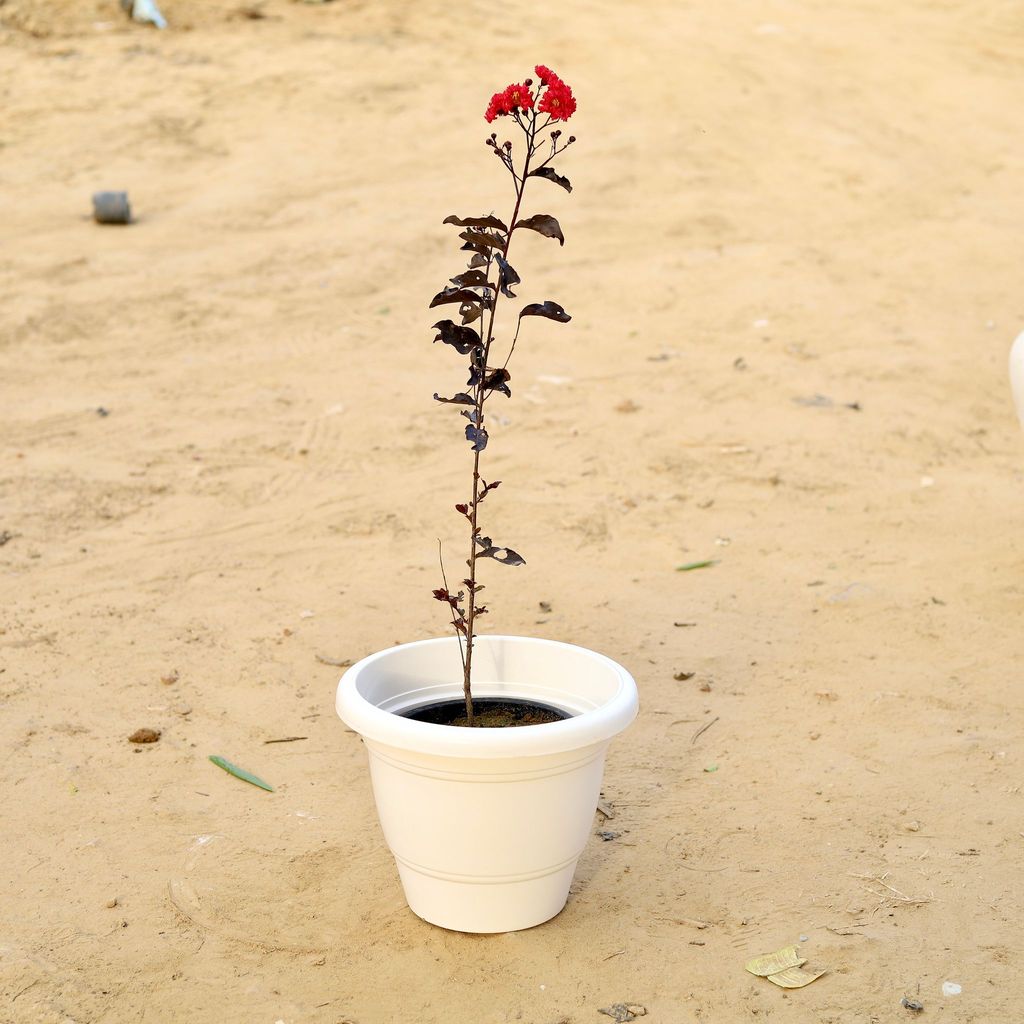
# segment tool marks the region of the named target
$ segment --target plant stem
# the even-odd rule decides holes
[[[468,724],[473,727],[474,715],[471,687],[476,611],[476,580],[478,521],[478,507],[480,499],[480,451],[474,451],[473,484],[470,523],[471,537],[469,564],[469,588],[463,686]],[[537,128],[536,112],[531,110],[529,126],[521,125],[527,136],[526,154],[521,178],[516,178],[516,200],[502,252],[503,259],[507,260],[512,236],[521,205],[529,170]],[[495,292],[490,306],[488,326],[482,357],[481,377],[476,386],[476,413],[475,426],[482,430],[484,422],[483,408],[486,397],[484,385],[490,348],[492,343],[496,309],[501,292],[499,287]],[[488,278],[493,260],[489,258],[486,274]]]

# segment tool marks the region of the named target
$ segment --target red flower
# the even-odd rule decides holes
[[[567,121],[576,110],[577,104],[570,87],[556,77],[552,77],[544,94],[537,108],[540,112],[549,114],[552,120],[558,120]],[[538,66],[537,73],[541,74],[542,68]],[[549,69],[543,68],[551,76]]]
[[[519,109],[528,109],[534,106],[535,98],[526,85],[513,83],[508,86],[502,92],[494,94],[491,99],[485,114],[485,118],[489,124],[495,117],[507,115]]]
[[[540,79],[543,85],[563,84],[559,76],[549,68],[543,65],[536,65],[535,72]]]

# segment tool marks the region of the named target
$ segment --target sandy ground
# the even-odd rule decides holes
[[[231,4],[164,1],[170,32],[129,25],[112,2],[0,2],[0,530],[12,535],[0,549],[0,1020],[46,1024],[141,1021],[600,1024],[599,1007],[636,1001],[653,1024],[762,1020],[840,1024],[911,1019],[900,998],[920,999],[927,1020],[997,1023],[1021,1020],[1024,698],[1021,688],[1024,442],[1009,405],[1004,356],[1023,320],[1024,14],[1007,0],[569,3],[265,3],[254,21]],[[562,219],[567,246],[527,239],[516,258],[526,299],[555,298],[575,315],[569,328],[538,321],[512,363],[514,393],[486,456],[505,486],[489,503],[489,527],[528,557],[525,569],[489,571],[493,630],[544,635],[595,647],[632,668],[642,689],[642,716],[610,754],[605,790],[620,838],[588,846],[566,911],[541,929],[490,938],[444,932],[410,915],[377,828],[360,741],[333,714],[334,661],[444,632],[436,603],[435,537],[462,541],[451,503],[464,497],[468,459],[452,414],[429,399],[457,382],[460,361],[430,342],[428,299],[459,266],[443,216],[505,208],[508,184],[483,146],[486,98],[540,60],[560,70],[580,96],[576,148],[561,162],[574,194],[540,184],[531,207]],[[746,958],[799,940],[827,976],[789,995],[743,972]],[[129,188],[139,222],[102,229],[87,217],[96,188]],[[236,782],[205,759],[225,755],[277,784],[273,796]],[[159,743],[136,750],[126,737],[142,725],[163,730]],[[710,557],[714,567],[680,574],[676,565]]]

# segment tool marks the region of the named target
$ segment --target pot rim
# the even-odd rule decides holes
[[[538,637],[479,635],[476,642],[502,641],[571,650],[614,674],[618,684],[612,696],[601,704],[561,721],[508,729],[468,729],[415,721],[376,706],[359,692],[359,678],[396,651],[441,644],[457,644],[456,636],[437,637],[394,646],[365,657],[346,670],[337,686],[336,709],[340,718],[367,741],[419,753],[462,758],[501,758],[555,754],[607,742],[631,723],[638,713],[638,696],[635,681],[628,671],[607,656],[577,645]],[[454,695],[461,696],[461,684]]]

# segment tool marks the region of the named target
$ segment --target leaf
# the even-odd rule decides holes
[[[464,303],[470,302],[489,305],[491,300],[487,297],[481,296],[466,288],[453,287],[444,289],[435,296],[430,303],[428,309],[439,305],[457,302]]]
[[[545,214],[537,214],[516,223],[515,228],[526,228],[536,231],[544,236],[558,239],[560,245],[564,245],[564,238],[558,221],[552,216]]]
[[[475,541],[483,549],[477,553],[477,557],[488,557],[503,564],[514,566],[525,564],[525,559],[511,548],[504,548],[494,545],[491,538],[478,536]]]
[[[488,434],[486,428],[482,426],[478,427],[472,424],[468,424],[465,429],[465,433],[466,439],[472,442],[472,451],[481,452],[486,448],[488,440]]]
[[[795,946],[791,945],[771,953],[757,956],[746,963],[745,968],[751,974],[761,977],[766,977],[794,967],[799,967],[807,962],[805,958],[801,958]]]
[[[475,231],[468,229],[460,233],[459,237],[464,240],[469,246],[488,248],[504,248],[506,244],[506,239],[485,232]]]
[[[478,365],[471,365],[467,386],[475,387],[479,385],[486,391],[497,390],[511,398],[511,392],[507,385],[511,375],[505,368],[489,368],[482,370]]]
[[[495,259],[499,267],[499,286],[500,292],[508,297],[515,297],[515,293],[511,292],[511,286],[521,283],[521,279],[515,269],[510,266],[503,256],[499,253],[495,253]]]
[[[479,334],[471,328],[457,325],[451,320],[444,320],[432,325],[439,332],[434,342],[441,341],[445,344],[450,345],[463,355],[469,354],[473,350],[481,348],[482,344]]]
[[[559,174],[552,167],[543,167],[530,172],[529,176],[538,176],[550,181],[562,187],[568,192],[572,192],[572,186],[569,179]]]
[[[218,755],[209,755],[209,760],[216,765],[237,778],[269,792],[274,792],[274,788],[266,782],[249,772],[235,765]]]
[[[529,304],[522,309],[519,315],[520,319],[525,316],[542,316],[565,324],[572,319],[559,304],[550,300],[540,303]]]
[[[498,368],[488,372],[481,382],[481,387],[486,391],[498,391],[511,398],[511,392],[507,383],[510,379],[510,373],[504,368]]]
[[[468,303],[461,306],[459,310],[463,327],[468,325],[482,318],[483,307]]]
[[[433,397],[436,402],[447,404],[454,404],[475,406],[476,402],[468,393],[463,392],[456,394],[450,398],[440,397],[438,393],[434,393]]]
[[[717,560],[704,560],[684,564],[684,565],[677,566],[676,571],[686,572],[713,566],[713,565],[717,564]]]
[[[807,971],[798,966],[768,976],[767,980],[782,988],[791,989],[802,988],[816,980],[827,972],[823,969],[814,971]]]
[[[477,269],[471,269],[450,279],[455,286],[462,288],[484,287],[490,289],[495,289],[498,287],[492,282],[488,281],[486,274]]]
[[[508,227],[499,219],[493,216],[479,217],[461,218],[455,215],[450,215],[442,222],[445,224],[452,224],[462,227],[474,227],[489,228],[502,231],[508,233]]]
[[[468,266],[471,269],[487,265],[489,261],[487,255],[477,251],[470,260]]]

